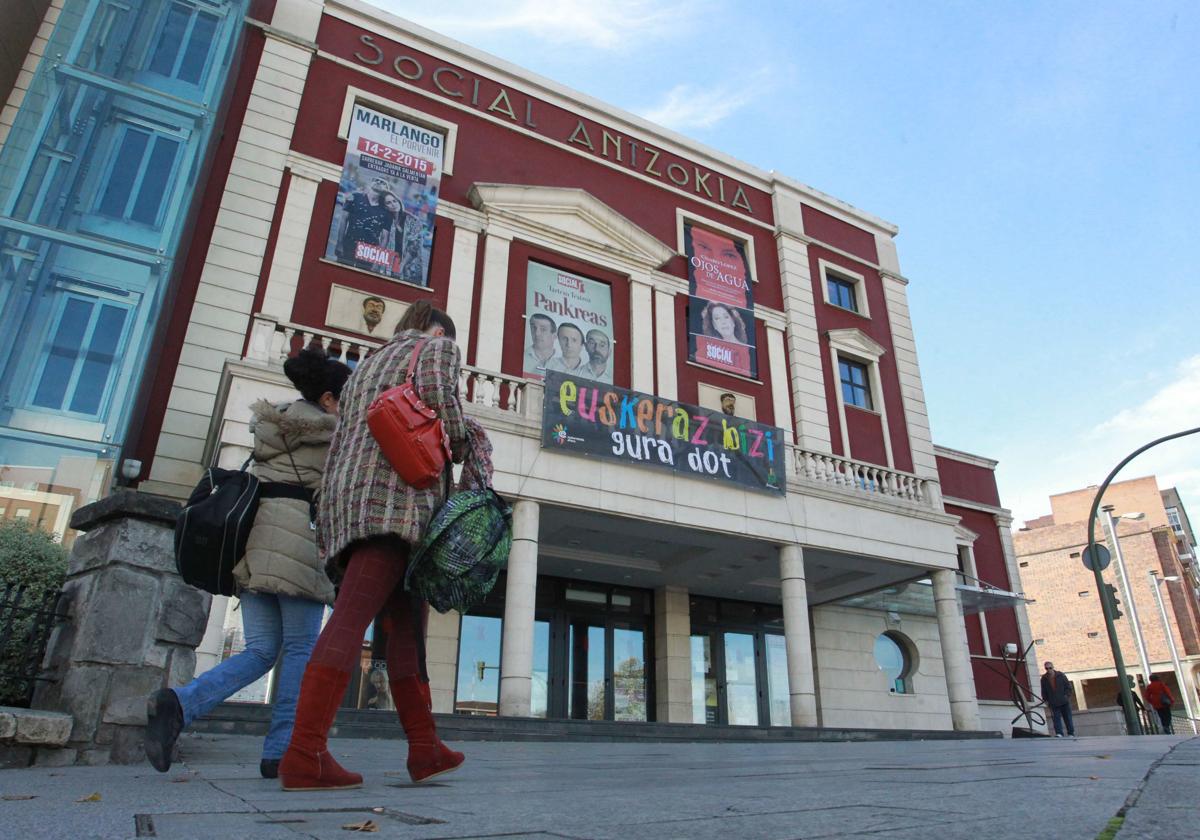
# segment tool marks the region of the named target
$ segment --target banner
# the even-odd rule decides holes
[[[530,261],[527,272],[526,329],[523,372],[526,377],[540,380],[551,370],[606,383],[612,383],[613,324],[610,287],[606,284]]]
[[[428,285],[428,272],[443,158],[443,137],[438,133],[356,104],[353,108],[346,153],[325,258],[349,266],[418,285]]]
[[[781,495],[785,492],[784,442],[782,429],[755,422],[554,371],[546,371],[542,426],[542,447],[566,453],[668,469],[687,476],[705,478]]]
[[[757,361],[751,277],[742,244],[723,234],[685,224],[685,241],[689,279],[689,360],[718,370],[757,379]]]

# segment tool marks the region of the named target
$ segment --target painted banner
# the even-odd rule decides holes
[[[438,133],[356,104],[353,108],[338,197],[327,244],[326,259],[412,284],[428,286],[428,272],[443,158],[444,138]]]
[[[551,370],[606,383],[612,383],[613,324],[610,286],[606,284],[531,261],[527,269],[526,314],[526,333],[523,372],[526,377],[540,380]]]
[[[689,279],[689,360],[718,370],[757,379],[757,359],[754,322],[752,282],[743,244],[723,234],[685,224],[685,241]]]
[[[546,371],[542,426],[542,448],[567,453],[668,469],[687,476],[705,478],[781,495],[785,492],[784,442],[782,429],[704,409],[554,371]]]

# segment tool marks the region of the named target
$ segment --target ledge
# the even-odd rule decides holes
[[[73,719],[71,715],[54,712],[0,706],[0,741],[9,742],[27,746],[62,746],[66,744],[73,727]]]
[[[96,502],[83,506],[74,512],[70,521],[70,527],[76,530],[87,532],[111,520],[122,518],[132,518],[159,523],[173,527],[182,507],[179,502],[168,498],[125,488],[119,488],[108,496]]]

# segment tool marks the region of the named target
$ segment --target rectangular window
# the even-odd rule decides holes
[[[63,296],[58,315],[49,332],[41,369],[35,380],[31,403],[40,408],[98,417],[103,413],[105,399],[111,388],[118,367],[117,363],[130,320],[131,306],[105,299],[70,293]]]
[[[858,308],[854,283],[828,273],[826,280],[828,297],[831,304],[857,313]]]
[[[128,220],[156,227],[160,221],[159,216],[169,191],[168,185],[181,145],[179,140],[156,132],[149,128],[128,123],[121,131],[106,182],[101,190],[97,212],[111,218]]]
[[[219,20],[216,15],[199,10],[190,3],[173,2],[165,15],[156,45],[151,51],[147,66],[148,71],[193,85],[200,85],[203,81]]]
[[[1174,507],[1166,509],[1167,518],[1176,535],[1184,535],[1181,518],[1177,508]]]
[[[869,410],[874,410],[870,392],[869,375],[866,365],[839,357],[839,370],[843,399],[846,405],[850,405]]]

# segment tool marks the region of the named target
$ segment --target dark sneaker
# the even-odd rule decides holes
[[[265,779],[274,779],[278,778],[278,770],[281,759],[262,759],[260,762],[260,774]]]
[[[183,711],[176,694],[170,689],[161,689],[153,694],[147,701],[147,715],[148,719],[145,733],[144,750],[151,765],[160,772],[167,772],[171,767],[175,745],[183,726]]]

